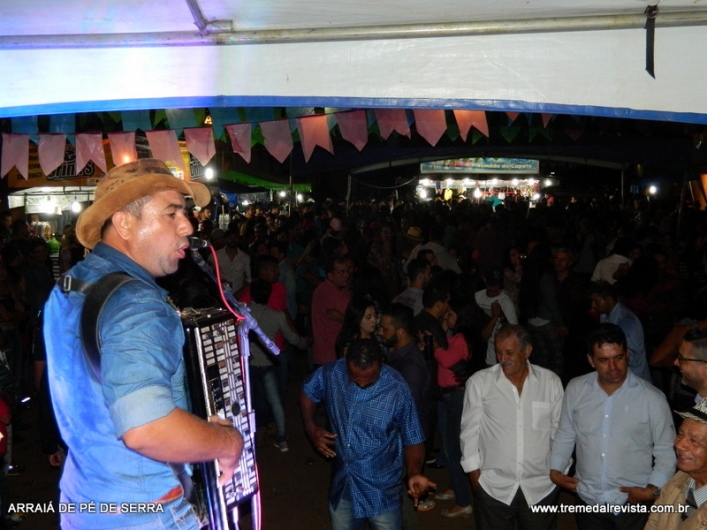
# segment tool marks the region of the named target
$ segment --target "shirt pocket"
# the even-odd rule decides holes
[[[552,403],[548,402],[532,401],[532,429],[538,431],[546,431],[551,429],[552,425],[552,409],[553,411]]]

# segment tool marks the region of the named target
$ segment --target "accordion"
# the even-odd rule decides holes
[[[243,436],[244,446],[239,464],[231,480],[221,488],[218,484],[218,470],[215,462],[195,464],[193,470],[193,480],[195,489],[193,502],[202,521],[202,528],[213,530],[227,530],[237,528],[238,506],[258,492],[258,481],[255,460],[255,426],[250,397],[250,381],[248,375],[248,360],[242,348],[248,348],[247,336],[243,341],[233,315],[221,309],[211,309],[181,315],[186,337],[184,353],[191,410],[195,415],[205,418],[215,415],[230,420]]]

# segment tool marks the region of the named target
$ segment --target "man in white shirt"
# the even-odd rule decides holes
[[[431,276],[431,264],[425,259],[417,258],[410,261],[408,268],[409,287],[396,296],[392,302],[402,304],[412,309],[415,317],[422,311],[424,306],[422,301],[423,295],[423,291]]]
[[[225,235],[226,241],[226,246],[216,252],[221,280],[226,282],[231,286],[233,293],[237,296],[244,286],[251,283],[251,260],[249,255],[245,252],[239,249],[239,234],[234,230],[228,230]],[[211,267],[215,269],[212,255],[209,257],[208,262]]]
[[[486,288],[475,293],[475,299],[477,304],[494,322],[494,327],[491,335],[488,339],[486,357],[486,364],[490,366],[496,363],[496,356],[494,340],[497,332],[504,323],[514,324],[518,324],[518,321],[514,305],[511,299],[503,289],[503,273],[499,270],[493,270],[484,277],[486,284]]]
[[[657,499],[661,488],[674,473],[676,460],[673,444],[675,433],[670,408],[663,393],[651,384],[635,375],[629,370],[626,337],[619,325],[603,322],[589,335],[588,342],[592,351],[587,360],[596,371],[576,378],[568,384],[563,402],[559,426],[553,441],[550,478],[555,484],[577,493],[577,504],[589,507],[588,511],[576,512],[577,527],[581,530],[593,530],[599,528],[611,528],[617,530],[643,530],[648,516],[647,506]],[[566,470],[574,450],[577,458],[575,476],[568,476]],[[619,511],[597,511],[594,507],[607,505],[620,507],[627,505],[628,509]]]
[[[563,395],[563,388],[559,377],[549,370],[528,363],[532,348],[528,332],[522,326],[506,324],[499,329],[495,339],[495,348],[498,364],[478,372],[469,379],[465,391],[461,430],[462,467],[469,474],[474,494],[476,528],[492,528],[496,530],[513,530],[517,526],[518,530],[548,530],[556,528],[556,513],[532,513],[531,506],[556,504],[559,491],[549,479],[549,457],[553,438],[558,426]]]

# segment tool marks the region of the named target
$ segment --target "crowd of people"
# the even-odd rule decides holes
[[[675,470],[674,438],[679,416],[671,413],[671,406],[684,414],[707,389],[707,368],[696,348],[691,357],[680,354],[686,331],[705,320],[705,215],[689,206],[674,211],[667,203],[639,201],[623,206],[610,197],[588,201],[552,199],[530,208],[527,203],[509,200],[497,207],[463,200],[420,202],[408,200],[354,201],[347,209],[333,201],[303,206],[287,215],[254,204],[232,219],[227,232],[202,233],[217,246],[222,235],[253,268],[244,267],[233,284],[237,290],[260,276],[261,263],[276,255],[286,298],[297,303],[280,309],[302,336],[311,337],[306,352],[309,375],[301,399],[307,434],[321,454],[336,461],[329,506],[334,528],[347,528],[351,521],[368,519],[372,527],[388,528],[384,510],[400,512],[403,529],[418,527],[408,492],[418,510],[432,510],[439,501],[454,501],[439,513],[446,517],[476,517],[477,528],[554,528],[556,513],[537,514],[536,506],[556,505],[561,488],[576,493],[579,505],[652,505]],[[358,428],[370,435],[370,423],[393,406],[368,387],[392,369],[406,382],[424,438],[425,465],[448,469],[448,485],[431,488],[418,461],[379,458],[397,444],[417,452],[420,438],[408,439],[409,417],[395,439],[365,440],[376,462],[363,456],[363,446],[345,443]],[[649,513],[614,511],[576,516],[579,528],[644,528]],[[415,480],[396,501],[377,499],[383,484],[368,484],[368,466]],[[281,397],[297,352],[291,348],[284,359],[271,359],[273,370],[280,372]],[[342,425],[341,413],[358,404],[369,391],[369,410]],[[326,412],[317,423],[314,404],[324,403]],[[342,384],[346,378],[357,387],[355,397]],[[263,422],[271,412],[261,403]],[[235,257],[222,265],[236,267]],[[273,272],[267,281],[279,283]]]
[[[576,493],[578,504],[615,506],[612,512],[576,514],[579,528],[644,528],[649,514],[615,507],[666,502],[660,488],[671,484],[676,467],[690,477],[682,492],[696,490],[696,511],[701,518],[707,489],[700,495],[707,463],[707,411],[704,403],[687,413],[707,392],[707,317],[707,216],[694,207],[656,201],[623,203],[610,196],[587,200],[551,198],[534,205],[511,197],[499,205],[465,199],[418,201],[408,194],[403,198],[306,203],[290,208],[272,202],[227,211],[205,205],[185,211],[178,238],[192,232],[211,244],[200,252],[282,352],[274,358],[253,335],[250,356],[253,398],[261,439],[271,423],[273,443],[283,453],[289,451],[285,415],[289,385],[303,381],[300,403],[306,433],[316,450],[333,462],[329,506],[333,529],[369,522],[373,528],[419,528],[415,510],[434,510],[439,503],[450,503],[438,512],[448,518],[475,516],[477,528],[555,528],[556,512],[538,513],[537,506],[557,506],[560,489]],[[13,411],[35,384],[40,396],[48,395],[41,312],[57,278],[50,265],[46,234],[30,234],[27,220],[6,218],[0,275],[0,326],[6,363],[4,397]],[[149,270],[151,290],[165,291],[178,308],[220,306],[218,290],[189,259],[162,261],[148,254],[170,251],[153,247],[122,213],[129,202],[114,210],[109,231],[65,228],[57,262],[61,274],[89,256],[106,271],[119,265],[139,277],[135,263]],[[153,460],[158,451],[134,433],[173,414],[166,410],[137,418],[127,412],[126,405],[152,389],[119,387],[111,380],[110,406],[91,425]],[[64,440],[43,421],[46,452],[58,466],[73,419],[59,415]],[[688,462],[689,445],[704,442],[703,468]],[[424,475],[426,466],[446,469],[446,484],[435,485]],[[73,370],[55,351],[55,388],[62,399],[58,377]],[[62,495],[81,500],[87,493],[65,478]],[[125,362],[117,334],[108,346],[116,363]],[[72,296],[55,290],[54,319]],[[658,528],[676,528],[684,521],[663,515]],[[171,470],[154,468],[166,488]],[[86,387],[86,399],[100,391],[93,380]],[[184,447],[172,450],[178,461],[188,461]],[[132,259],[124,265],[107,246]],[[681,416],[692,421],[675,434]],[[189,193],[190,189],[164,189],[160,193]],[[153,337],[161,351],[168,347],[163,338]],[[670,502],[688,501],[671,491]],[[224,458],[221,445],[210,453]],[[30,358],[36,371],[29,380]],[[78,471],[81,458],[70,463]]]

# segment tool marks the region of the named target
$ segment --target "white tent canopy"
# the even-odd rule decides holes
[[[361,2],[338,0],[171,0],[130,0],[95,2],[84,0],[37,0],[33,2],[5,2],[0,5],[0,59],[5,77],[0,85],[0,117],[110,110],[230,106],[409,107],[452,108],[582,114],[707,123],[707,100],[703,93],[707,78],[707,3],[690,0],[668,0],[658,3],[655,37],[655,79],[646,72],[645,1],[637,0],[538,0],[527,2],[504,0],[421,0]]]

